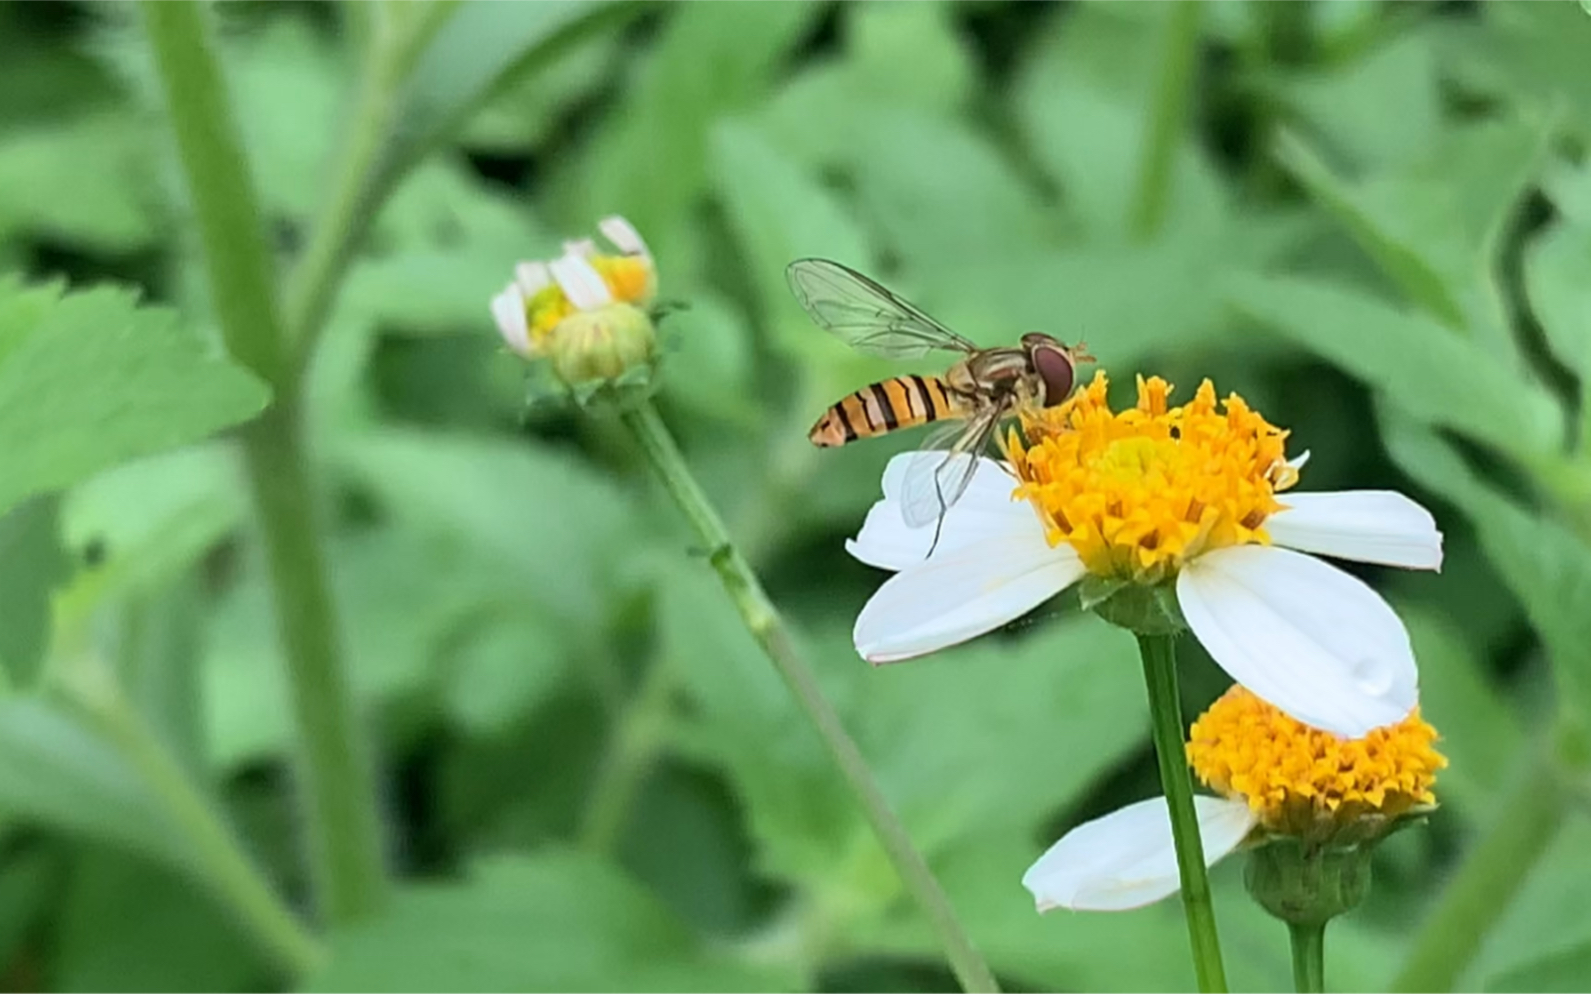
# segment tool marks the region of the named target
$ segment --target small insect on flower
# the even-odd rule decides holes
[[[1084,605],[1127,627],[1110,605],[1148,602],[1177,630],[1188,627],[1230,676],[1302,722],[1351,738],[1402,719],[1416,703],[1418,679],[1407,632],[1391,608],[1368,584],[1304,552],[1417,569],[1437,569],[1442,560],[1442,537],[1428,511],[1393,491],[1291,494],[1304,460],[1285,457],[1286,432],[1269,424],[1235,395],[1220,403],[1208,381],[1185,406],[1169,406],[1170,386],[1160,379],[1140,380],[1137,406],[1112,412],[1103,373],[1061,405],[1021,411],[1023,434],[1008,437],[1009,467],[981,458],[962,500],[945,515],[941,533],[904,523],[900,508],[917,454],[898,455],[884,472],[883,495],[847,549],[861,561],[895,571],[859,613],[853,635],[858,653],[875,664],[909,659],[951,646],[1009,623],[1071,586],[1081,583]]]
[[[1005,419],[1022,407],[1060,404],[1072,391],[1077,363],[1092,360],[1081,343],[1071,347],[1042,332],[1024,334],[1018,347],[979,348],[875,281],[839,263],[822,259],[799,259],[786,270],[795,297],[815,322],[865,354],[892,359],[918,359],[937,349],[963,355],[943,376],[898,376],[866,386],[831,406],[808,433],[813,444],[827,448],[941,420],[952,422],[926,436],[921,450],[945,452],[942,457],[922,460],[903,482],[902,512],[910,525],[937,523],[966,490],[981,456]]]
[[[604,252],[590,239],[565,242],[563,255],[554,260],[523,262],[516,267],[514,280],[492,300],[491,307],[499,332],[510,349],[527,359],[549,358],[559,378],[571,387],[616,380],[630,373],[648,373],[656,352],[656,335],[648,308],[656,297],[657,280],[653,260],[642,237],[624,218],[615,216],[600,221],[599,231],[617,252]]]
[[[1400,722],[1373,730],[1358,739],[1344,739],[1298,723],[1241,686],[1234,686],[1193,724],[1186,754],[1198,778],[1222,796],[1194,798],[1207,865],[1245,845],[1265,872],[1249,874],[1251,891],[1258,876],[1269,891],[1254,895],[1282,918],[1342,912],[1344,889],[1362,897],[1370,846],[1403,822],[1433,810],[1435,775],[1448,761],[1433,748],[1437,732],[1414,711]],[[1041,912],[1055,908],[1107,911],[1139,907],[1177,893],[1179,878],[1169,814],[1164,797],[1136,803],[1072,829],[1035,862],[1022,879]],[[1349,888],[1322,886],[1321,876],[1333,878]],[[1312,869],[1317,874],[1312,886],[1298,887]]]

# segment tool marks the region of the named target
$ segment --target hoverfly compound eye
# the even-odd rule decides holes
[[[1031,360],[1035,370],[1045,385],[1045,406],[1055,406],[1064,401],[1071,392],[1075,378],[1075,369],[1073,361],[1066,351],[1052,341],[1047,344],[1039,344],[1031,350]]]

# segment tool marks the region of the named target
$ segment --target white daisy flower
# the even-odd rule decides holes
[[[604,253],[591,238],[565,242],[563,255],[554,260],[521,262],[516,268],[514,279],[490,303],[499,332],[511,350],[527,359],[549,357],[561,377],[570,384],[617,377],[630,367],[652,360],[656,338],[646,309],[655,298],[657,283],[654,261],[638,231],[622,217],[613,216],[599,222],[599,231],[617,252]]]
[[[1086,577],[1171,588],[1189,628],[1233,679],[1304,723],[1350,738],[1404,719],[1417,700],[1417,671],[1407,632],[1388,604],[1366,583],[1305,553],[1418,569],[1440,568],[1443,538],[1427,510],[1396,492],[1370,491],[1278,495],[1296,482],[1303,459],[1285,460],[1285,432],[1270,425],[1234,394],[1220,405],[1208,380],[1189,404],[1168,409],[1169,386],[1161,379],[1139,380],[1138,406],[1118,413],[1109,410],[1104,373],[1064,404],[1024,415],[1025,442],[1011,434],[1009,466],[981,457],[972,482],[938,526],[911,527],[903,517],[901,487],[912,459],[944,459],[943,453],[910,453],[893,458],[883,478],[884,493],[847,549],[859,560],[897,572],[869,599],[854,627],[856,649],[868,662],[885,663],[921,656],[1001,627]]]
[[[1188,759],[1202,782],[1223,796],[1194,798],[1207,867],[1252,838],[1291,836],[1318,848],[1339,844],[1364,849],[1364,843],[1385,834],[1401,819],[1431,810],[1436,772],[1448,762],[1434,748],[1437,732],[1415,712],[1397,724],[1377,729],[1358,739],[1343,739],[1295,721],[1241,686],[1235,686],[1192,725]],[[1071,830],[1034,863],[1021,880],[1042,912],[1057,908],[1087,911],[1119,911],[1147,905],[1176,893],[1181,885],[1166,799],[1155,798],[1129,805]]]

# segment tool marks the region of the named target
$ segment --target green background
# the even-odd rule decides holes
[[[667,303],[659,405],[728,525],[794,626],[828,693],[991,966],[1011,989],[1185,989],[1193,980],[1177,902],[1115,915],[1035,914],[1020,874],[1068,826],[1159,791],[1133,641],[1062,600],[1001,633],[912,664],[872,670],[850,648],[850,625],[881,575],[844,554],[902,437],[818,452],[804,433],[829,401],[897,367],[858,357],[810,324],[784,286],[786,262],[820,254],[870,272],[980,344],[1004,344],[1033,328],[1087,344],[1127,397],[1135,373],[1238,392],[1312,454],[1303,489],[1398,488],[1433,509],[1447,540],[1440,576],[1357,567],[1404,615],[1420,658],[1424,713],[1444,736],[1439,812],[1378,851],[1371,899],[1327,933],[1327,981],[1335,989],[1385,989],[1454,876],[1491,865],[1503,882],[1465,911],[1474,939],[1433,940],[1466,989],[1582,989],[1590,982],[1591,770],[1591,410],[1591,15],[1577,3],[1475,4],[885,4],[458,5],[391,91],[390,114],[369,126],[364,56],[411,13],[388,6],[233,2],[214,11],[221,67],[280,269],[302,253],[351,133],[382,140],[381,187],[308,369],[305,415],[346,659],[377,763],[386,858],[399,886],[381,914],[324,933],[327,955],[308,976],[284,973],[212,887],[124,726],[149,732],[294,908],[312,917],[285,679],[232,431],[270,403],[270,391],[221,349],[185,185],[142,26],[117,5],[0,3],[0,985],[7,989],[954,989],[935,944],[823,751],[616,421],[582,415],[540,393],[495,335],[487,305],[519,260],[552,256],[610,212],[626,215],[651,243]],[[1233,859],[1213,871],[1228,968],[1236,989],[1279,989],[1290,978],[1285,929],[1249,903]],[[1192,646],[1182,658],[1189,716],[1222,692],[1225,677]]]

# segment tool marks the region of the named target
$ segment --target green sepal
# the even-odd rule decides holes
[[[1322,846],[1310,845],[1294,837],[1277,835],[1249,849],[1244,875],[1245,886],[1252,897],[1272,916],[1294,925],[1323,926],[1333,918],[1358,906],[1366,896],[1370,886],[1372,845]]]
[[[1187,628],[1171,583],[1145,585],[1114,578],[1096,577],[1091,575],[1083,580],[1079,588],[1080,602],[1085,609],[1092,610],[1107,622],[1140,635],[1157,636],[1179,634]]]

